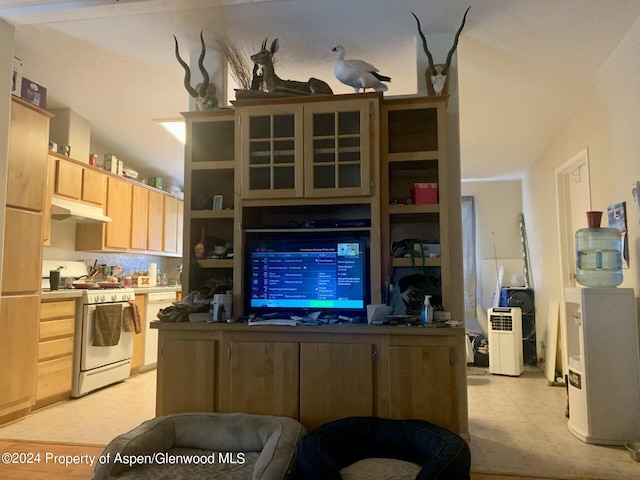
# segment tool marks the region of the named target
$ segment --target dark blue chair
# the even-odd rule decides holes
[[[446,480],[466,480],[470,478],[470,450],[465,440],[452,432],[423,420],[397,420],[369,417],[350,417],[328,423],[318,428],[303,438],[298,448],[298,462],[300,474],[304,480],[341,480],[340,470],[358,461],[369,458],[390,458],[414,463],[422,467],[415,480],[437,479]]]

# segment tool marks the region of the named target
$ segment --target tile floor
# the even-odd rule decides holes
[[[492,375],[485,369],[470,367],[468,379],[469,416],[473,472],[506,473],[543,477],[609,480],[630,480],[640,478],[640,463],[634,462],[624,448],[587,445],[567,431],[565,415],[566,396],[564,387],[550,387],[541,371],[533,367],[527,367],[520,378]],[[155,371],[149,371],[121,383],[86,396],[43,409],[25,418],[0,428],[0,438],[98,444],[106,444],[114,437],[131,429],[155,415]]]

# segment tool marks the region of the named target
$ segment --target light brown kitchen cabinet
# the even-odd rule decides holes
[[[164,196],[163,227],[163,251],[166,252],[176,253],[178,250],[177,238],[178,226],[178,199],[170,196]]]
[[[133,185],[116,178],[110,177],[107,180],[107,192],[106,215],[111,218],[111,222],[106,224],[105,239],[104,243],[105,247],[120,250],[125,250],[130,248],[130,235],[132,224],[132,199]]]
[[[41,270],[42,248],[43,217],[42,213],[7,207],[5,211],[5,230],[4,251],[2,267],[2,295],[32,293],[40,292],[42,274]]]
[[[51,246],[51,198],[54,192],[55,180],[56,173],[55,170],[55,160],[53,157],[49,156],[47,160],[47,169],[45,201],[43,213],[43,245],[47,246]]]
[[[49,122],[52,114],[15,97],[11,95],[11,120],[9,132],[8,153],[8,167],[6,181],[6,205],[39,212],[43,212],[45,201],[45,190],[47,170],[47,156],[49,136]]]
[[[299,343],[292,342],[232,341],[229,347],[230,365],[228,380],[229,401],[224,410],[229,411],[241,411],[249,413],[277,415],[297,418],[299,410]]]
[[[3,296],[0,300],[0,355],[2,366],[2,375],[0,375],[0,418],[12,415],[21,416],[27,413],[30,408],[35,402],[37,353],[38,343],[38,325],[40,296],[33,295],[24,295]]]
[[[133,185],[132,190],[131,215],[131,236],[130,247],[133,249],[139,249],[146,250],[148,246],[148,232],[149,210],[149,190],[141,186]]]
[[[308,428],[312,430],[330,421],[349,416],[374,416],[374,358],[375,346],[367,343],[305,343],[300,344],[300,421]]]
[[[162,251],[163,247],[164,234],[163,230],[164,226],[164,203],[163,196],[160,192],[149,191],[148,220],[148,249],[154,251]]]
[[[155,322],[151,327],[159,330],[160,355],[158,362],[157,415],[191,411],[238,411],[289,416],[299,420],[310,431],[328,421],[353,415],[405,419],[424,419],[458,433],[468,434],[466,386],[465,338],[464,328],[429,328],[361,325],[283,326],[216,323],[209,324]]]
[[[66,197],[71,199],[78,200],[81,198],[82,194],[83,167],[74,163],[61,159],[55,159],[56,173],[54,193],[59,196]]]
[[[176,339],[166,342],[159,340],[159,349],[157,377],[156,415],[184,412],[209,412],[217,410],[216,396],[218,396],[216,368],[217,363],[216,354],[216,342],[191,338],[182,340]],[[175,394],[168,394],[172,389]]]
[[[348,99],[329,100],[316,97],[312,99],[263,102],[234,102],[240,119],[239,135],[241,174],[241,195],[242,199],[311,198],[342,197],[371,195],[373,179],[370,172],[373,164],[377,166],[377,145],[379,94],[352,96]]]
[[[53,300],[41,302],[40,307],[39,340],[38,347],[36,396],[36,403],[35,408],[39,408],[67,398],[71,388],[74,339],[75,313],[76,304],[75,300]]]
[[[106,198],[107,175],[96,169],[86,167],[83,168],[82,187],[82,191],[81,200],[102,207],[104,206]]]
[[[49,154],[49,160],[54,163],[55,176],[53,194],[67,199],[89,203],[100,207],[104,207],[106,191],[107,174],[93,167],[85,166],[80,162],[57,155]]]

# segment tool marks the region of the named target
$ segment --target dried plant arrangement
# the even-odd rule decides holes
[[[243,90],[261,90],[261,80],[256,81],[257,69],[253,62],[250,59],[251,53],[247,50],[242,49],[238,44],[225,35],[220,34],[215,36],[214,40],[218,51],[226,61],[228,63],[230,75]]]

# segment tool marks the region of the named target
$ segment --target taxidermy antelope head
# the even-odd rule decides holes
[[[214,84],[210,82],[209,75],[203,64],[206,51],[205,43],[201,32],[200,36],[202,48],[198,61],[198,66],[203,77],[203,81],[195,86],[195,88],[191,86],[191,72],[187,63],[180,57],[177,38],[174,34],[175,48],[175,54],[178,61],[185,71],[184,85],[189,94],[195,98],[196,110],[201,111],[214,109],[218,107],[218,102],[215,96],[216,92],[216,88]]]
[[[424,33],[422,32],[420,22],[416,15],[412,11],[412,14],[416,20],[419,34],[422,40],[424,50],[428,60],[432,85],[436,95],[441,95],[445,85],[452,58],[457,46],[460,34],[465,25],[467,13],[471,7],[468,7],[464,14],[462,22],[455,36],[454,43],[447,56],[446,62],[444,66],[437,66],[434,64],[433,57],[429,50],[428,51],[427,42]]]
[[[279,48],[279,43],[277,39],[273,41],[269,49],[267,49],[267,39],[265,39],[262,44],[260,51],[250,57],[254,63],[263,67],[263,73],[262,77],[267,91],[271,93],[276,92],[285,93],[295,95],[333,94],[332,90],[326,82],[315,78],[309,78],[308,82],[303,82],[291,80],[284,80],[276,75],[273,65],[273,57]]]

